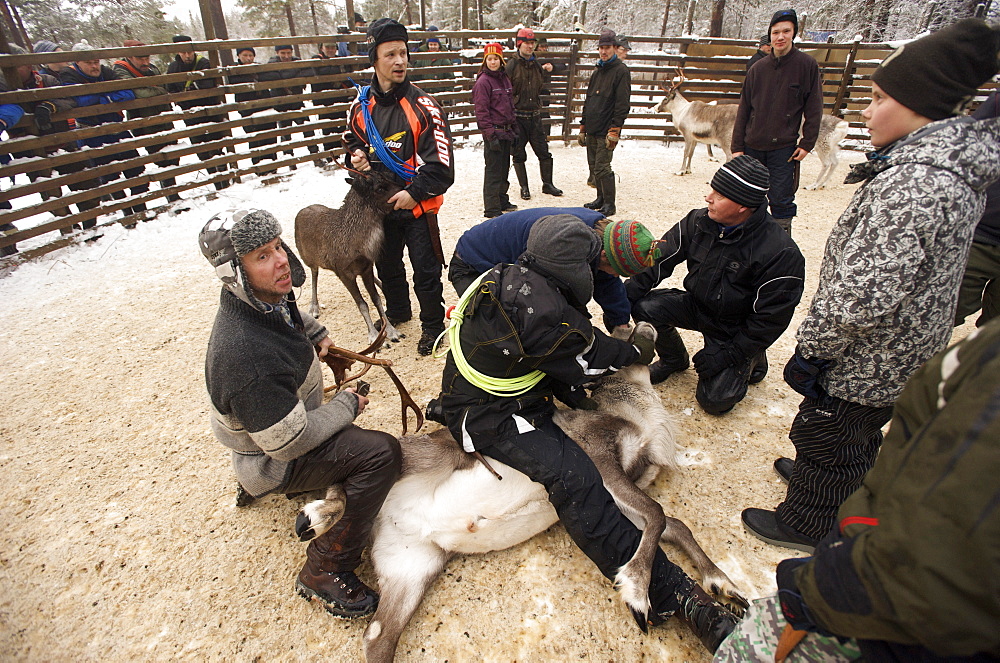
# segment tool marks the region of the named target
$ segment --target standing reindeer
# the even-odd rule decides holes
[[[374,274],[374,263],[382,248],[384,238],[383,219],[394,207],[386,201],[402,188],[377,172],[357,173],[349,181],[352,185],[339,210],[316,204],[300,210],[295,219],[295,237],[297,249],[302,260],[312,271],[312,296],[309,312],[313,317],[319,318],[318,287],[318,273],[320,268],[332,270],[338,276],[353,298],[367,326],[370,343],[374,341],[378,333],[371,319],[368,305],[360,293],[357,282],[359,275],[387,330],[387,339],[397,343],[402,336],[389,324],[377,286],[382,286]]]
[[[492,458],[488,461],[504,479],[498,482],[483,463],[478,463],[453,440],[446,428],[429,435],[403,437],[403,474],[388,495],[374,526],[371,556],[378,579],[381,598],[377,610],[364,635],[365,656],[368,662],[392,662],[400,636],[432,583],[455,554],[482,553],[511,547],[550,527],[558,519],[543,486]],[[676,468],[676,447],[672,423],[650,381],[648,367],[639,363],[599,379],[591,395],[598,404],[597,411],[559,411],[554,420],[585,450],[600,471],[603,482],[624,514],[644,531],[634,557],[619,570],[615,583],[629,609],[644,632],[650,607],[648,593],[653,557],[660,540],[677,545],[692,559],[706,588],[732,601],[740,612],[748,605],[736,586],[705,554],[683,521],[665,516],[660,505],[640,490],[652,483],[661,468]],[[335,523],[343,509],[335,486],[324,500],[308,503],[298,515],[296,530],[304,540],[321,534]],[[655,330],[647,323],[639,323],[634,333],[655,337]]]
[[[711,158],[711,145],[717,145],[723,149],[727,161],[732,160],[731,144],[734,125],[739,106],[735,104],[712,105],[698,100],[688,101],[678,90],[686,80],[682,70],[678,70],[679,75],[677,81],[663,87],[667,94],[653,110],[659,113],[670,112],[674,125],[684,138],[685,145],[681,168],[675,175],[683,176],[691,173],[691,160],[697,143],[706,143]],[[805,188],[811,190],[823,188],[837,167],[840,141],[846,137],[849,126],[845,120],[829,114],[823,114],[818,136],[814,150],[822,165],[816,181]]]

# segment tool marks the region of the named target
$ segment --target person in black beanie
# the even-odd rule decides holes
[[[445,113],[433,97],[409,82],[407,71],[409,61],[408,34],[405,27],[392,19],[379,18],[368,27],[368,56],[376,72],[370,86],[365,86],[350,108],[348,131],[345,135],[349,167],[363,171],[374,169],[390,177],[405,188],[389,199],[395,209],[383,219],[385,235],[382,252],[376,263],[385,296],[388,321],[393,327],[411,319],[410,296],[403,259],[403,248],[407,249],[413,272],[413,288],[419,302],[422,333],[417,345],[418,354],[426,356],[431,353],[435,339],[444,329],[444,310],[441,268],[445,263],[437,220],[444,194],[455,179],[454,158],[450,131]]]
[[[746,68],[747,72],[756,62],[770,54],[772,50],[770,42],[770,34],[768,33],[761,37],[758,43],[758,50],[751,57],[747,64]]]
[[[895,50],[872,74],[872,103],[862,111],[875,151],[853,168],[846,183],[862,183],[828,237],[816,295],[797,333],[798,347],[785,367],[784,380],[803,397],[789,434],[797,456],[775,460],[774,470],[789,483],[785,499],[773,510],[752,508],[742,511],[743,526],[753,535],[771,544],[808,551],[836,528],[837,508],[857,489],[874,462],[882,442],[881,428],[890,420],[896,400],[910,376],[951,339],[959,288],[975,227],[983,212],[987,187],[1000,176],[1000,118],[978,120],[958,115],[982,85],[997,73],[1000,30],[979,19],[966,19]]]
[[[774,223],[765,206],[769,180],[768,170],[754,158],[743,154],[719,168],[712,180],[706,208],[692,210],[685,218],[665,233],[660,241],[660,258],[655,264],[627,281],[625,287],[635,321],[648,321],[657,328],[656,348],[660,359],[650,366],[650,379],[654,385],[690,365],[689,354],[676,328],[696,330],[704,336],[704,348],[692,357],[698,376],[696,400],[707,413],[719,415],[726,413],[745,397],[749,385],[763,381],[768,368],[765,352],[787,328],[803,291],[804,259],[794,241]],[[686,260],[688,272],[682,289],[653,289],[671,274],[675,267]]]
[[[223,283],[220,303],[206,354],[205,379],[211,402],[210,422],[214,437],[232,452],[232,464],[238,481],[237,506],[244,506],[269,493],[302,493],[342,483],[347,497],[344,515],[331,529],[309,542],[306,563],[295,581],[299,595],[318,602],[331,614],[345,619],[374,613],[380,597],[355,575],[375,517],[401,469],[401,452],[397,438],[379,431],[361,429],[353,423],[370,401],[349,386],[325,403],[320,362],[332,344],[326,329],[307,313],[298,310],[292,289],[303,284],[306,275],[300,261],[281,239],[281,225],[265,210],[240,210],[213,216],[199,233],[199,246]]]
[[[742,88],[731,144],[733,157],[745,153],[760,160],[769,170],[771,187],[768,194],[771,214],[777,223],[790,234],[793,217],[797,214],[794,195],[798,187],[800,162],[815,147],[823,112],[821,78],[816,60],[795,48],[794,42],[798,29],[797,15],[791,8],[774,13],[769,25],[771,54],[749,69]]]

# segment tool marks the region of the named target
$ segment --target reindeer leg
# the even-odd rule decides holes
[[[403,337],[388,321],[381,296],[376,287],[377,278],[376,280],[373,270],[370,268],[361,274],[362,281],[380,316],[386,329],[388,339],[392,342],[398,342]]]
[[[357,276],[341,275],[338,274],[343,284],[353,299],[359,311],[367,326],[368,334],[368,342],[372,343],[378,334],[371,319],[370,314],[369,306],[362,296],[357,284]]]
[[[666,525],[662,533],[661,540],[679,547],[693,562],[701,578],[701,584],[715,594],[728,600],[736,613],[741,616],[750,604],[736,585],[729,578],[707,555],[697,542],[688,526],[680,520],[672,517],[665,517]]]
[[[311,281],[312,297],[308,313],[314,318],[318,319],[320,315],[318,300],[318,277],[319,267],[311,267]]]
[[[371,554],[378,576],[380,600],[376,611],[363,636],[365,652],[365,660],[369,663],[392,663],[400,636],[416,611],[427,590],[440,574],[451,555],[428,540],[419,541],[395,536],[397,532],[379,532]]]
[[[707,148],[708,160],[711,161],[716,162],[719,160],[714,156],[711,143],[705,143]]]
[[[606,453],[592,453],[592,448],[585,447],[599,471],[605,486],[624,515],[643,531],[639,545],[632,558],[618,570],[614,583],[641,630],[646,634],[650,605],[648,593],[653,561],[665,523],[665,517],[659,504],[639,489],[628,477],[616,457]]]
[[[691,162],[693,154],[697,141],[692,137],[684,136],[685,141],[684,156],[683,156],[681,169],[676,175],[682,176],[691,173]]]
[[[324,499],[311,502],[303,506],[296,518],[295,530],[300,541],[309,541],[322,535],[335,525],[342,517],[346,507],[346,494],[341,484],[334,484],[328,488]]]

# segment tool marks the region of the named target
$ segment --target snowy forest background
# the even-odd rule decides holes
[[[598,32],[606,26],[626,35],[692,35],[752,39],[763,33],[774,10],[788,6],[796,8],[808,38],[825,41],[828,36],[839,42],[850,41],[858,34],[866,41],[886,41],[912,38],[927,30],[933,30],[968,16],[981,15],[994,22],[1000,20],[1000,0],[753,0],[463,0],[424,0],[427,23],[443,30],[460,29],[463,4],[469,13],[466,24],[471,29],[509,29],[521,23],[541,30]],[[159,0],[90,0],[84,3],[61,0],[2,0],[18,12],[32,41],[49,38],[67,49],[83,38],[98,47],[120,46],[124,39],[134,38],[149,43],[167,43],[175,33],[186,33],[198,39],[205,37],[200,16],[193,12],[184,20],[168,19]],[[238,0],[236,8],[225,15],[230,39],[289,35],[288,8],[292,15],[297,34],[334,34],[338,27],[348,24],[343,0]],[[418,0],[356,0],[355,7],[366,19],[388,16],[413,23]]]

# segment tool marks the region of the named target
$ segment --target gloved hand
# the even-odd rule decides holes
[[[784,380],[794,391],[808,398],[818,399],[822,391],[822,387],[818,384],[818,376],[832,363],[828,360],[804,358],[797,347],[795,353],[786,364],[783,374]]]
[[[593,411],[598,409],[598,405],[596,401],[588,396],[581,398],[575,407],[576,409]]]
[[[778,598],[782,613],[789,624],[795,629],[808,632],[823,631],[819,628],[798,589],[794,574],[795,570],[807,563],[812,561],[813,557],[793,558],[784,560],[777,565],[776,576],[778,587]]]
[[[648,365],[652,362],[655,356],[655,348],[653,339],[638,335],[632,341],[635,348],[639,351],[640,355],[636,362]]]
[[[501,140],[495,137],[491,137],[486,139],[486,146],[490,151],[497,152],[502,152]]]
[[[614,150],[620,139],[620,135],[621,127],[612,127],[608,129],[606,137],[606,148],[609,150]]]
[[[701,350],[692,357],[693,365],[700,378],[708,378],[716,375],[725,369],[736,364],[728,346],[719,344],[708,344]]]
[[[51,115],[56,112],[56,107],[51,101],[44,101],[36,104],[34,111],[34,118],[36,127],[39,132],[49,132],[52,128]]]
[[[577,138],[578,144],[582,147],[586,147],[587,143],[587,136],[584,128],[581,124]]]

